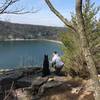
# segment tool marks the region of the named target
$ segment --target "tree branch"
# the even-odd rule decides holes
[[[4,11],[3,14],[22,14],[35,13],[39,11],[39,10],[32,11],[34,10],[28,11],[24,11],[24,9],[18,9],[20,10],[10,11]]]
[[[76,32],[76,30],[73,26],[72,24],[71,26],[71,22],[70,24],[67,19],[62,16],[64,15],[61,15],[61,13],[55,9],[51,2],[49,1],[51,0],[45,0],[46,3],[52,12],[61,20],[64,24],[75,32]]]
[[[4,12],[8,7],[16,2],[20,1],[18,0],[6,0],[1,8],[3,9],[0,9],[0,14],[4,13]]]
[[[17,10],[16,9],[14,10],[7,10],[9,7],[19,1],[21,0],[5,0],[1,5],[0,10],[0,14],[24,14],[31,13],[35,13],[40,10],[35,10],[35,12],[32,8],[30,11],[24,11],[26,10],[22,8]]]

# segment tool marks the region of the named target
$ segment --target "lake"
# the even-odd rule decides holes
[[[49,59],[51,59],[52,55],[53,50],[54,51],[56,51],[61,55],[62,53],[61,48],[61,44],[53,42],[48,41],[36,40],[34,41],[1,41],[0,44],[0,69],[10,69],[24,67],[33,66],[38,67],[42,66],[42,65],[44,54],[48,54],[49,55]]]

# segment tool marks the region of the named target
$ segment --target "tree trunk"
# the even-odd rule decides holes
[[[86,35],[84,21],[82,13],[82,0],[76,0],[76,10],[78,25],[79,31],[78,29],[80,36],[81,46],[83,54],[84,54],[88,69],[90,73],[92,81],[93,81],[93,85],[95,94],[95,100],[100,100],[100,85],[99,80],[97,74],[96,66],[94,62],[93,55],[92,57],[91,51],[89,47],[89,43],[87,38]]]

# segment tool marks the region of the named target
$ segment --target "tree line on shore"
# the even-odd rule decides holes
[[[19,24],[7,22],[0,21],[0,40],[3,40],[10,39],[8,40],[13,39],[51,39],[58,40],[58,37],[59,33],[65,32],[67,31],[66,28],[62,27],[53,27],[49,26],[35,25],[20,24]]]

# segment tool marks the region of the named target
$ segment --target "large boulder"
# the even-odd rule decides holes
[[[33,80],[32,84],[31,88],[32,86],[32,93],[33,95],[37,95],[40,88],[43,84],[47,82],[48,78],[48,77],[43,78],[41,77],[37,77],[37,78]]]
[[[41,96],[42,95],[47,91],[52,88],[56,88],[60,86],[61,84],[62,86],[62,82],[58,81],[48,81],[48,82],[43,84],[39,89],[38,94],[39,95]]]
[[[14,85],[16,82],[16,81],[22,77],[22,72],[14,72],[14,73],[7,75],[6,75],[2,77],[0,77],[0,83],[1,89],[2,91],[10,89],[11,86],[14,81]]]
[[[16,81],[16,88],[22,88],[31,86],[32,81],[31,80],[30,78],[24,77],[22,78],[20,78],[20,79]]]

